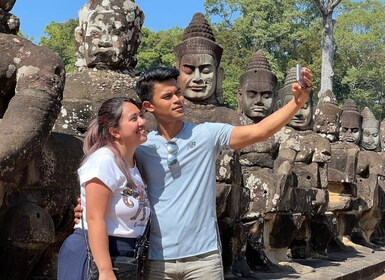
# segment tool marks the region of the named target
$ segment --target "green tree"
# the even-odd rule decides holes
[[[49,48],[60,56],[64,63],[67,72],[71,72],[76,69],[75,65],[76,59],[76,44],[74,34],[74,30],[78,25],[78,21],[74,19],[70,19],[69,21],[62,23],[51,22],[45,29],[44,32],[48,35],[42,37],[39,43],[39,45]]]
[[[235,94],[240,76],[245,70],[248,62],[254,53],[260,49],[264,51],[269,60],[274,72],[282,83],[287,70],[299,62],[313,69],[320,69],[320,35],[322,24],[316,4],[312,1],[286,0],[237,0],[205,0],[205,7],[208,15],[220,18],[215,25],[217,40],[224,48],[224,55],[221,63],[225,72],[224,88],[225,102],[228,106],[235,107]]]
[[[139,47],[138,52],[138,63],[135,69],[141,70],[148,69],[155,66],[176,66],[176,61],[173,49],[181,40],[183,32],[183,29],[177,28],[172,28],[168,30],[156,32],[151,32],[148,28],[144,27],[142,29],[142,41]]]
[[[348,97],[354,99],[361,110],[366,106],[370,108],[377,117],[383,119],[385,116],[385,54],[385,5],[384,1],[376,0],[366,0],[359,2],[345,0],[342,4],[341,11],[335,26],[335,37],[337,44],[337,54],[339,63],[335,69],[336,76],[340,77],[338,81],[345,90],[338,96],[340,100]]]

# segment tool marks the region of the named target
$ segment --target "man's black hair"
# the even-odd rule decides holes
[[[179,72],[178,68],[173,67],[156,67],[142,73],[139,79],[136,84],[136,92],[141,101],[141,102],[148,101],[152,101],[153,97],[153,88],[154,84],[172,79],[178,80]]]

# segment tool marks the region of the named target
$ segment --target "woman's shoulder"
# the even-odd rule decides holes
[[[79,169],[79,170],[83,170],[87,169],[92,166],[92,167],[110,165],[115,162],[115,158],[113,153],[110,149],[106,147],[102,147],[97,150],[90,155],[85,161]]]

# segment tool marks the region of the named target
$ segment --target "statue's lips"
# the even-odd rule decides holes
[[[355,142],[355,139],[351,137],[346,137],[342,139],[345,141],[350,142]]]
[[[294,118],[293,117],[292,122],[297,123],[304,123],[305,120],[301,118]]]
[[[251,110],[251,111],[256,112],[263,112],[268,111],[264,108],[266,107],[260,106],[254,106],[256,107],[252,107]]]
[[[206,86],[189,86],[188,89],[195,91],[204,91],[206,88]]]

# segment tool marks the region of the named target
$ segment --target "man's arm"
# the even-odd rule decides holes
[[[283,107],[257,123],[249,125],[235,127],[231,133],[230,142],[231,149],[241,149],[248,145],[265,140],[273,135],[289,122],[296,113],[307,101],[312,85],[312,75],[309,69],[304,68],[302,72],[304,76],[304,80],[308,88],[302,88],[297,82],[292,84],[293,99]]]

